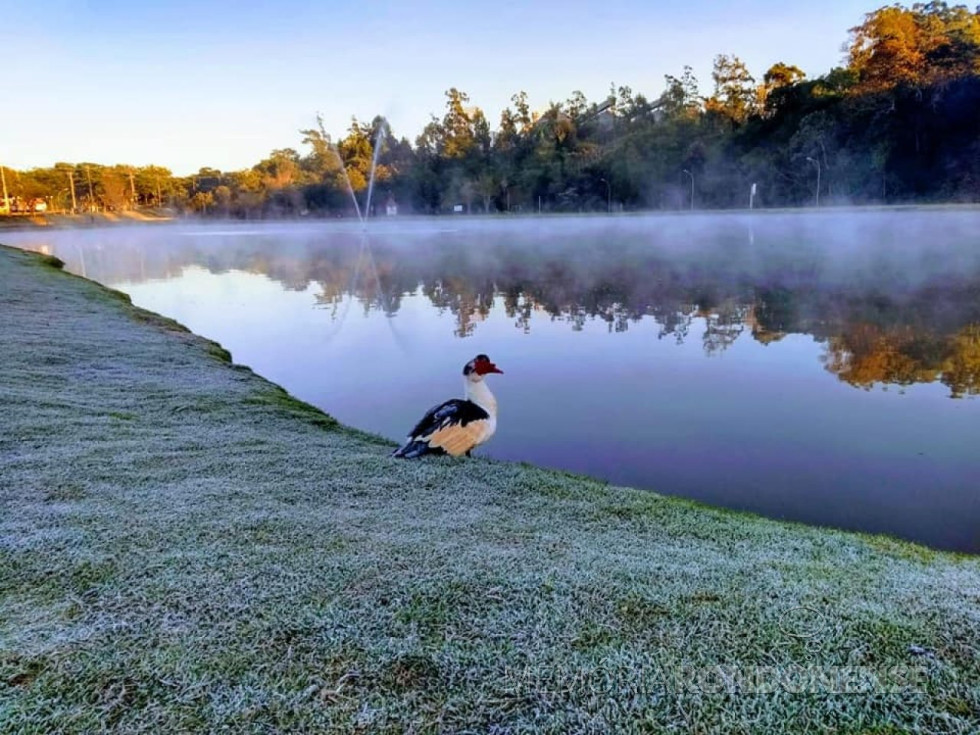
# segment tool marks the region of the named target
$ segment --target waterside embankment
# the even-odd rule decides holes
[[[350,430],[233,361],[225,350],[165,318],[132,306],[126,296],[62,271],[54,258],[0,248],[0,732],[661,732],[977,732],[980,728],[980,561],[889,539],[784,524],[528,466],[479,460],[393,461],[387,441]]]
[[[86,213],[73,214],[60,212],[11,215],[0,215],[0,231],[45,229],[50,228],[61,229],[99,227],[118,225],[165,223],[175,221],[175,214],[166,210],[127,210],[129,211]]]

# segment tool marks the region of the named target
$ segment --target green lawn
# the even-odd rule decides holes
[[[975,733],[980,731],[980,560],[937,552],[898,541],[774,522],[528,466],[477,459],[392,460],[388,442],[345,428],[229,359],[226,351],[168,320],[134,308],[124,296],[63,272],[51,260],[0,247],[0,732],[428,732]]]

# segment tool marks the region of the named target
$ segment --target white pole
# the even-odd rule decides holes
[[[682,171],[691,178],[691,187],[690,208],[692,212],[694,209],[694,203],[695,181],[694,176],[692,172],[686,169]]]
[[[66,172],[70,186],[70,189],[72,201],[72,215],[76,214],[77,210],[76,195],[74,181],[74,166],[71,170]]]
[[[820,204],[821,171],[821,165],[819,160],[812,157],[807,157],[807,160],[815,164],[817,171],[817,185],[815,197],[815,206],[819,208]]]
[[[96,211],[94,204],[94,195],[92,182],[90,174],[90,170],[88,166],[86,166],[86,175],[88,183],[89,195],[89,209],[90,213]]]
[[[4,171],[4,167],[0,164],[0,181],[2,181],[3,196],[4,204],[4,212],[9,215],[10,212],[9,199],[5,179]]]

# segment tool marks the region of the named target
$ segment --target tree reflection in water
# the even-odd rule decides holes
[[[172,228],[148,235],[146,230],[102,234],[114,244],[104,248],[96,232],[73,238],[71,247],[60,248],[50,235],[29,237],[21,246],[53,250],[77,271],[84,256],[87,276],[109,283],[167,278],[194,264],[216,273],[235,270],[262,274],[295,291],[317,284],[317,304],[327,307],[340,330],[353,300],[364,312],[381,311],[393,322],[405,296],[423,294],[437,310],[455,315],[454,335],[469,338],[493,309],[503,309],[516,328],[529,333],[538,319],[564,320],[573,331],[596,319],[606,323],[610,332],[624,332],[648,317],[657,323],[657,338],[701,339],[706,354],[720,354],[741,337],[771,345],[789,334],[809,334],[824,345],[824,367],[841,380],[860,388],[942,381],[954,397],[980,393],[980,253],[968,242],[979,215],[959,214],[862,215],[838,218],[761,217],[744,227],[745,217],[716,217],[713,221],[665,217],[639,218],[597,228],[589,220],[568,220],[546,229],[512,222],[500,227],[462,227],[453,233],[418,225],[400,233],[377,231],[369,235],[312,226],[283,237],[273,231],[252,233],[230,225],[226,233],[174,236]]]

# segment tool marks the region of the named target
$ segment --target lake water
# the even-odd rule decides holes
[[[371,222],[366,235],[352,222],[182,225],[0,234],[3,243],[54,253],[73,271],[132,295],[134,303],[169,316],[230,349],[234,358],[352,426],[399,440],[429,406],[462,393],[461,367],[477,353],[486,352],[506,373],[488,378],[501,406],[497,436],[479,452],[495,457],[550,466],[777,518],[897,535],[943,548],[980,553],[980,210],[835,212],[572,218],[381,220]]]

